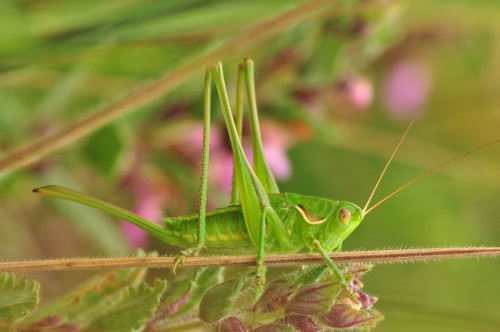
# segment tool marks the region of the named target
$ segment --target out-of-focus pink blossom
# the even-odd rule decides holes
[[[292,175],[292,169],[290,161],[286,152],[295,141],[295,137],[290,131],[288,127],[284,127],[273,121],[267,121],[262,123],[261,128],[264,144],[264,153],[269,163],[269,166],[276,179],[281,180],[286,180]]]
[[[143,152],[137,147],[136,152],[133,156],[134,158],[131,163],[129,170],[122,180],[122,185],[124,190],[132,194],[134,201],[134,206],[132,211],[142,217],[153,222],[160,222],[162,216],[163,202],[169,201],[165,199],[165,193],[160,189],[161,185],[159,185],[157,179],[147,175],[139,166],[139,161]],[[144,230],[124,220],[121,224],[121,229],[126,239],[131,246],[141,248],[147,247],[148,241],[148,235]]]
[[[292,171],[290,161],[286,153],[287,149],[292,145],[294,138],[286,128],[272,121],[261,122],[261,132],[263,141],[265,157],[273,174],[277,180],[287,180],[291,175]],[[251,153],[249,153],[250,157]]]
[[[285,152],[291,144],[292,140],[290,133],[280,126],[271,121],[261,122],[261,133],[263,137],[264,153],[273,174],[279,180],[286,180],[291,174],[291,164]],[[227,193],[231,192],[233,181],[232,177],[233,169],[233,156],[228,145],[216,144],[210,152],[209,179],[211,183],[216,185],[223,191]],[[248,144],[244,144],[244,150],[250,163],[253,163],[252,149]],[[218,138],[222,143],[222,138]]]
[[[144,187],[135,194],[136,197],[133,212],[146,219],[153,221],[157,221],[161,220],[162,214],[160,198],[149,188],[146,191]],[[131,246],[141,248],[147,246],[148,240],[147,242],[148,237],[147,233],[138,227],[127,222],[122,222],[121,227],[122,231]]]
[[[216,185],[219,189],[228,194],[231,193],[233,178],[232,174],[233,170],[233,155],[229,150],[225,149],[218,149],[210,152],[209,177],[209,183]]]
[[[355,109],[363,110],[370,106],[372,102],[373,98],[373,87],[371,82],[367,79],[361,76],[353,76],[348,78],[343,81],[343,88],[348,100]]]
[[[189,157],[190,160],[200,160],[201,164],[201,156],[203,144],[203,123],[194,123],[191,127],[186,129],[186,131],[176,138],[175,146],[176,150],[181,151],[183,155]],[[210,132],[210,140],[209,144],[210,150],[210,154],[224,147],[225,142],[223,135],[226,133],[221,131],[219,127],[212,126]]]
[[[387,110],[394,119],[407,119],[411,118],[418,112],[428,99],[428,94],[430,81],[429,72],[424,64],[415,60],[405,60],[394,65],[390,71],[384,86],[384,102]]]
[[[276,144],[272,144],[264,143],[264,155],[267,161],[272,173],[277,180],[286,180],[291,174],[291,167],[290,162],[283,147]],[[253,151],[251,145],[245,145],[244,150],[247,157],[250,163],[253,164]]]
[[[288,179],[291,175],[291,165],[285,150],[284,150],[282,146],[269,144],[264,147],[264,153],[272,172],[276,179],[280,180],[284,180]]]
[[[321,86],[313,88],[309,87],[299,89],[294,92],[294,97],[312,116],[320,118],[324,116],[324,111],[328,109],[328,113],[334,112],[346,115],[353,115],[352,110],[357,111],[367,110],[373,101],[374,94],[372,82],[366,77],[358,75],[347,75],[333,85]]]

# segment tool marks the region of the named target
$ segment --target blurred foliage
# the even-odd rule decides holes
[[[0,275],[0,325],[2,330],[31,331],[185,331],[198,330],[204,327],[210,331],[319,331],[331,328],[341,329],[354,328],[369,330],[384,318],[373,306],[377,299],[363,292],[360,278],[372,268],[367,265],[352,265],[343,272],[353,294],[349,294],[329,271],[327,267],[301,268],[268,282],[261,297],[256,301],[254,274],[241,274],[236,278],[222,281],[223,268],[200,268],[175,277],[168,286],[166,281],[155,280],[153,288],[144,283],[145,269],[127,269],[95,276],[38,310],[37,305],[39,300],[38,283],[22,278],[18,281],[13,274],[7,273]],[[352,296],[357,297],[355,303]]]
[[[0,281],[2,300],[0,312],[1,320],[0,325],[4,331],[44,331],[48,330],[57,331],[136,331],[141,330],[145,327],[147,322],[154,313],[166,286],[166,281],[155,281],[154,286],[150,287],[142,280],[145,275],[145,270],[137,269],[129,269],[96,276],[63,295],[57,299],[37,310],[36,306],[39,300],[38,291],[38,283],[21,279],[17,282],[15,277],[9,274],[0,275]],[[9,292],[5,292],[6,285],[10,286]],[[11,317],[14,312],[17,317]],[[19,313],[21,309],[25,310]]]
[[[338,1],[301,23],[282,30],[270,40],[260,42],[223,59],[229,86],[234,88],[236,63],[246,56],[256,60],[258,102],[263,125],[272,129],[266,140],[282,135],[286,144],[279,145],[290,158],[292,176],[280,183],[281,190],[349,200],[363,206],[388,155],[403,131],[408,119],[387,111],[387,83],[396,67],[409,61],[420,65],[429,77],[429,95],[421,109],[422,114],[408,136],[377,192],[375,201],[437,163],[498,137],[499,108],[499,21],[496,1],[420,1],[416,2],[372,0],[368,1]],[[0,145],[2,158],[20,146],[60,130],[153,79],[209,52],[253,25],[295,6],[301,1],[157,1],[137,0],[115,1],[8,0],[0,2]],[[132,245],[115,221],[90,209],[62,202],[49,202],[29,193],[32,188],[55,183],[83,191],[135,210],[154,204],[165,216],[196,212],[200,150],[195,137],[201,123],[202,71],[164,96],[98,130],[91,135],[31,165],[0,177],[0,254],[4,261],[50,257],[122,254],[132,252]],[[363,225],[344,243],[343,250],[409,247],[499,245],[500,236],[499,209],[500,191],[500,146],[494,146],[462,161],[408,188],[366,217]],[[379,327],[386,331],[493,331],[500,325],[497,276],[500,272],[497,261],[484,260],[381,266],[365,278],[366,288],[381,298],[378,308],[387,318]],[[227,205],[227,193],[216,179],[228,172],[219,163],[228,147],[217,110],[214,115],[214,131],[220,132],[219,157],[211,161],[210,206]],[[54,272],[31,274],[42,283],[42,295],[49,300],[89,276],[85,273],[75,274]],[[373,97],[368,106],[362,106],[353,91],[361,80],[373,88]],[[166,254],[179,252],[153,240],[142,245]]]
[[[25,316],[29,312],[35,308],[39,301],[39,285],[33,281],[29,281],[23,277],[17,280],[14,274],[9,273],[5,273],[0,276],[0,326],[5,328],[5,325],[12,325]]]

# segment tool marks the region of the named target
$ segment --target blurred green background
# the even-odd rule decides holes
[[[307,13],[262,41],[250,43],[223,56],[227,83],[233,93],[237,63],[244,57],[254,58],[261,119],[266,130],[265,140],[273,147],[270,158],[281,176],[280,190],[348,200],[363,206],[384,164],[414,111],[422,111],[375,196],[375,202],[432,166],[498,137],[500,118],[500,23],[497,1],[333,1]],[[63,129],[156,78],[206,56],[256,24],[300,5],[302,1],[113,1],[0,1],[0,157],[4,158],[22,146]],[[13,169],[4,163],[0,180],[0,253],[2,261],[57,257],[121,255],[134,252],[134,240],[146,249],[170,254],[178,251],[124,229],[112,219],[95,211],[64,202],[56,202],[30,194],[33,188],[49,184],[64,185],[152,215],[176,215],[196,212],[203,71],[194,69],[189,79],[153,101],[25,167]],[[374,210],[344,244],[343,250],[456,246],[500,245],[500,146],[496,145],[457,163],[413,185]],[[378,327],[379,331],[497,331],[500,326],[499,284],[500,266],[495,259],[380,265],[364,278],[366,291],[381,298],[376,306],[387,317]],[[213,118],[215,130],[222,130],[211,162],[210,207],[227,205],[224,179],[230,169],[220,113],[216,110]],[[43,297],[51,298],[81,281],[91,273],[49,272],[27,274],[41,282]],[[390,82],[399,82],[397,90]]]

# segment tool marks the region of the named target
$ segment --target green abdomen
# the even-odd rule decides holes
[[[252,244],[249,237],[242,212],[240,206],[230,206],[232,207],[222,208],[207,212],[206,221],[206,240],[205,245],[207,249],[240,248],[243,250],[252,248]],[[171,238],[170,244],[182,247],[192,247],[196,245],[197,233],[198,215],[191,215],[189,216],[184,216],[164,219],[166,232]]]

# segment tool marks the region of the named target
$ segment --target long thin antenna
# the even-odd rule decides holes
[[[362,208],[365,216],[369,211],[373,210],[374,206],[369,209],[367,209],[381,181],[399,148],[406,136],[409,131],[421,112],[419,110],[413,118],[409,124],[393,150],[391,155],[384,167],[364,207]],[[437,86],[441,85],[440,84],[457,60],[459,52],[452,60],[439,78],[437,82]],[[465,43],[462,48],[464,50],[467,48]],[[411,180],[408,185],[415,181]],[[403,187],[398,190],[404,189]],[[381,202],[377,203],[378,206]],[[432,170],[431,168],[428,172]],[[453,160],[449,161],[452,162]],[[459,159],[461,158],[457,157]]]
[[[393,150],[391,155],[389,159],[387,161],[379,177],[378,178],[376,183],[370,194],[370,195],[363,209],[365,216],[368,212],[367,209],[380,183],[382,179],[393,159],[395,155],[407,134],[420,113],[419,111],[413,118],[400,138],[397,144]]]
[[[419,180],[457,161],[477,152],[485,148],[500,142],[500,138],[496,139],[476,147],[464,153],[435,166],[411,180],[382,199],[364,212],[365,215],[369,213],[374,209],[401,191]]]

